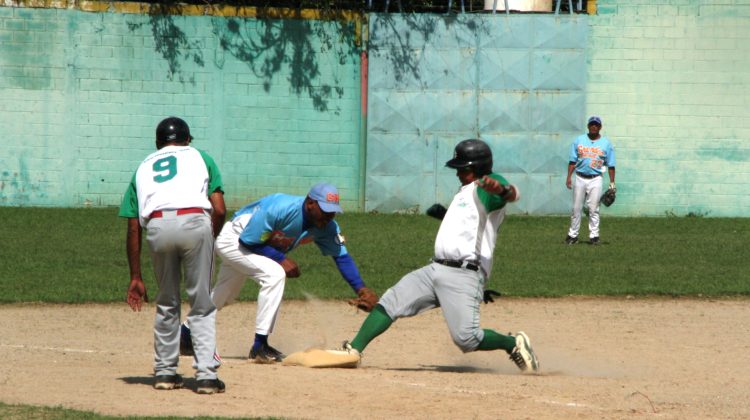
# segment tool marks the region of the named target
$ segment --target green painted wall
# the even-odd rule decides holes
[[[139,161],[154,149],[154,130],[160,119],[173,114],[186,119],[195,137],[194,146],[205,149],[217,159],[224,176],[228,206],[235,206],[276,191],[303,194],[318,180],[328,180],[339,186],[345,208],[359,208],[359,162],[360,138],[360,68],[353,24],[306,20],[245,19],[208,16],[164,16],[110,12],[94,13],[72,9],[0,7],[0,148],[0,205],[25,206],[116,206]]]
[[[587,111],[602,115],[604,133],[611,136],[617,148],[618,165],[617,170],[618,200],[606,213],[626,215],[690,214],[714,216],[750,216],[750,31],[750,0],[703,1],[695,0],[598,0],[598,14],[589,18],[591,27],[588,60]]]
[[[72,9],[5,7],[0,10],[0,206],[116,206],[136,164],[153,149],[153,128],[164,115],[181,115],[192,125],[197,145],[215,156],[224,171],[230,207],[277,190],[302,194],[315,180],[328,179],[341,187],[346,208],[361,209],[364,191],[360,111],[360,70],[353,23],[340,27],[337,23],[306,20],[245,19],[198,15],[162,17],[140,13],[88,12]],[[715,216],[750,216],[750,88],[750,0],[598,0],[598,13],[589,17],[585,114],[600,114],[604,120],[604,132],[614,140],[618,154],[618,202],[604,214],[631,215],[693,214]],[[535,214],[560,213],[559,206],[528,204]]]

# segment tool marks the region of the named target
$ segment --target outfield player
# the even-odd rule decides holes
[[[566,183],[567,188],[573,190],[573,206],[569,230],[565,240],[565,244],[572,245],[577,243],[581,220],[584,200],[588,209],[589,231],[590,244],[598,245],[600,241],[600,198],[602,194],[602,175],[606,166],[610,180],[609,189],[616,191],[615,182],[615,150],[609,139],[601,135],[602,121],[599,116],[591,116],[588,121],[588,133],[577,137],[573,142],[570,149]],[[571,178],[575,172],[575,184]]]
[[[143,301],[147,300],[146,288],[142,278],[140,263],[142,229],[146,228],[146,239],[150,248],[155,277],[159,290],[156,300],[156,315],[154,324],[155,374],[154,389],[167,390],[183,387],[183,379],[177,372],[179,356],[181,298],[180,293],[181,270],[184,270],[184,282],[191,309],[186,319],[193,332],[194,356],[197,383],[196,392],[203,394],[223,393],[226,385],[217,377],[214,356],[216,346],[215,321],[216,308],[210,297],[214,239],[225,218],[225,208],[220,171],[209,155],[190,146],[192,138],[187,123],[180,118],[170,117],[160,122],[156,129],[156,151],[145,158],[136,171],[122,201],[119,216],[128,218],[126,246],[130,270],[130,282],[126,300],[134,311],[140,311]]]
[[[522,371],[538,371],[539,364],[527,335],[521,331],[514,335],[504,335],[490,329],[482,329],[479,325],[480,303],[487,300],[484,288],[492,268],[493,252],[499,229],[505,217],[506,205],[519,199],[518,189],[510,184],[504,177],[492,172],[492,153],[487,144],[481,140],[469,139],[457,144],[453,158],[445,165],[455,169],[461,186],[444,215],[436,238],[432,263],[405,275],[398,283],[385,292],[352,341],[344,343],[344,351],[360,355],[372,340],[384,332],[399,318],[410,317],[440,306],[453,341],[463,352],[494,350],[505,350]]]
[[[258,363],[271,363],[281,361],[285,355],[268,343],[268,337],[273,331],[283,294],[286,278],[299,277],[301,273],[297,263],[287,255],[299,245],[314,242],[324,255],[331,256],[342,276],[360,298],[349,302],[367,311],[377,302],[377,295],[365,285],[353,260],[347,250],[339,226],[334,219],[335,215],[342,212],[337,189],[329,183],[319,183],[312,187],[307,196],[297,196],[282,194],[273,194],[247,205],[235,213],[231,221],[225,224],[216,242],[216,251],[222,262],[212,295],[213,301],[219,310],[234,300],[239,294],[247,278],[251,278],[260,285],[257,306],[254,341],[248,357]],[[190,331],[183,326],[183,343],[189,343]],[[185,348],[182,354],[190,354],[190,348]]]

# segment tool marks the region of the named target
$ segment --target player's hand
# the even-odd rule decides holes
[[[504,188],[500,182],[486,175],[474,182],[479,186],[479,187],[483,189],[492,194],[499,194],[504,191]]]
[[[139,278],[134,278],[136,279],[131,279],[127,294],[127,302],[133,311],[140,311],[142,307],[142,302],[148,302],[148,298],[146,288],[143,280]]]
[[[572,189],[572,180],[570,176],[568,176],[566,180],[566,186],[568,189]]]
[[[611,182],[609,185],[609,190],[615,191],[616,193],[616,186],[614,182]]]
[[[285,258],[280,264],[285,271],[287,278],[295,278],[300,277],[300,271],[298,266],[296,262],[289,258]]]

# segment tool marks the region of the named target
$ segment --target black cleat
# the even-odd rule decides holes
[[[576,237],[572,237],[568,235],[565,240],[565,244],[570,245],[576,244],[578,242],[578,238]]]
[[[253,347],[250,352],[249,359],[253,360],[257,363],[272,363],[279,362],[283,361],[285,355],[279,351],[275,349],[269,345],[265,345],[257,348]]]
[[[223,381],[217,378],[215,379],[206,379],[197,381],[197,385],[196,392],[199,394],[210,394],[221,393],[225,392],[226,387]]]
[[[590,238],[590,244],[593,245],[598,245],[600,244],[600,240],[599,237],[592,237],[594,238]]]
[[[156,380],[154,384],[154,388],[158,390],[169,390],[182,388],[184,383],[182,378],[178,373],[173,375],[162,375],[156,376]]]

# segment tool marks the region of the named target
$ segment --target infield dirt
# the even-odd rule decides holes
[[[560,299],[503,299],[482,307],[482,326],[503,332],[523,330],[528,334],[542,364],[540,374],[522,375],[502,351],[462,354],[451,342],[439,309],[396,322],[391,329],[370,344],[358,369],[322,369],[254,364],[247,360],[255,313],[255,303],[233,304],[217,314],[219,347],[225,363],[218,373],[227,386],[227,393],[209,396],[195,394],[191,358],[181,357],[179,370],[186,378],[186,389],[156,392],[152,387],[152,325],[155,308],[150,304],[135,314],[125,304],[95,305],[0,305],[0,358],[0,400],[6,403],[57,406],[120,416],[180,416],[275,417],[312,419],[459,418],[495,419],[602,418],[750,418],[750,300],[564,298]],[[366,316],[340,301],[284,301],[271,344],[287,353],[312,347],[331,348],[352,337]]]

